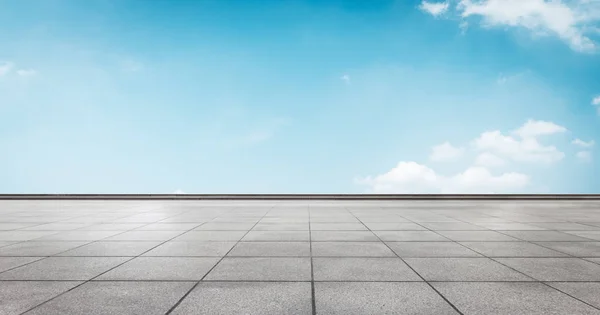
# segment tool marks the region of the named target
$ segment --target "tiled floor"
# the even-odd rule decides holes
[[[556,201],[552,202],[516,201],[179,201],[0,201],[0,314],[383,314],[600,314],[600,201]]]

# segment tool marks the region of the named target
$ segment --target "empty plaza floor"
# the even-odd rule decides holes
[[[226,201],[158,200],[121,201],[109,200],[0,200],[0,314],[345,314],[600,314],[600,201],[533,201],[433,200],[429,201],[273,200]]]

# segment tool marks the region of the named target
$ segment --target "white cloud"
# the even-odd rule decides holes
[[[551,122],[531,120],[528,120],[525,124],[513,132],[514,134],[518,135],[523,138],[530,138],[539,136],[548,135],[565,132],[567,129]]]
[[[9,62],[0,62],[0,76],[3,76],[7,74],[11,71],[13,67],[13,63]]]
[[[591,152],[587,151],[580,151],[576,153],[576,157],[580,160],[584,162],[590,162],[592,157]]]
[[[21,76],[22,77],[30,77],[36,75],[37,73],[35,70],[31,69],[20,69],[16,71],[17,75]]]
[[[462,156],[464,152],[464,148],[458,148],[453,146],[448,142],[443,142],[445,143],[432,147],[432,151],[429,157],[431,161],[444,161],[453,160]]]
[[[480,166],[492,167],[505,165],[506,164],[505,160],[499,157],[498,156],[488,152],[483,152],[478,155],[475,160],[474,164]]]
[[[369,177],[357,179],[357,183],[369,186],[369,192],[374,193],[488,193],[511,192],[519,190],[527,186],[529,182],[529,176],[518,173],[505,173],[498,175],[493,175],[486,167],[475,166],[467,168],[464,172],[451,176],[444,176],[436,173],[433,169],[415,162],[399,162],[396,167],[385,173],[377,176],[373,178]]]
[[[340,79],[346,84],[350,84],[351,83],[351,79],[349,75],[348,74],[344,74]]]
[[[600,95],[592,99],[592,105],[599,106],[600,106]]]
[[[577,138],[578,139],[573,140],[572,143],[572,144],[585,148],[589,148],[595,145],[595,141],[593,140],[591,140],[587,142]]]
[[[457,9],[462,18],[477,16],[482,17],[484,27],[521,27],[529,30],[535,34],[556,36],[567,43],[575,51],[588,52],[596,50],[596,45],[586,34],[591,29],[590,24],[597,23],[600,19],[600,1],[576,0],[564,2],[560,0],[547,1],[543,0],[460,0]]]
[[[422,11],[426,12],[436,17],[444,13],[448,10],[449,6],[449,2],[434,2],[422,1],[419,7]]]
[[[554,146],[545,146],[541,144],[534,138],[516,139],[510,136],[504,135],[499,131],[490,131],[482,133],[473,143],[474,147],[481,151],[486,151],[494,153],[500,156],[511,160],[523,162],[538,162],[549,163],[556,162],[564,158],[564,153],[560,151]]]

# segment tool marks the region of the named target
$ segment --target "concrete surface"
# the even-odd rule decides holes
[[[0,314],[221,314],[600,314],[600,200],[446,200],[441,198],[436,200],[51,200],[0,200]]]

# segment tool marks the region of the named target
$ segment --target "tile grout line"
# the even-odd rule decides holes
[[[347,211],[351,214],[362,224],[372,233],[379,239],[381,243],[382,243],[399,259],[418,276],[434,291],[449,305],[460,315],[464,315],[460,310],[443,295],[431,284],[411,266],[394,251],[390,248],[388,244],[386,243],[366,225],[357,217],[351,211],[344,207]]]
[[[316,315],[316,299],[315,288],[314,269],[314,265],[312,247],[312,240],[311,219],[311,214],[310,203],[307,204],[308,216],[309,240],[310,253],[311,273],[311,297],[312,315]]]
[[[274,204],[270,209],[266,211],[264,215],[239,239],[212,267],[207,271],[203,277],[199,280],[179,299],[172,307],[168,309],[165,315],[170,315],[194,290],[227,256],[241,241],[268,213],[276,206]],[[230,211],[234,210],[242,207],[234,207]]]

